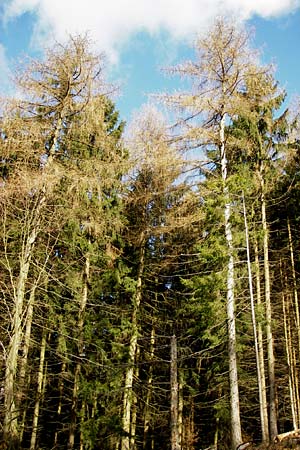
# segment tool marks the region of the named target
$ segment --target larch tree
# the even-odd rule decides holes
[[[272,274],[270,269],[269,252],[270,252],[268,214],[268,196],[272,195],[273,178],[275,173],[281,176],[282,155],[287,151],[287,131],[286,110],[276,118],[275,114],[283,103],[285,93],[278,87],[270,70],[269,71],[248,79],[244,95],[248,100],[250,107],[247,111],[242,111],[233,126],[233,133],[237,139],[236,143],[239,147],[237,154],[243,163],[249,167],[249,173],[253,173],[252,196],[257,196],[259,200],[260,217],[262,241],[263,261],[266,332],[268,363],[269,395],[269,410],[270,440],[274,439],[278,433],[276,398],[275,361],[272,311],[273,307],[271,297]],[[266,424],[266,418],[262,417],[263,440],[267,441],[268,434]],[[257,286],[257,296],[260,297],[260,286]],[[260,369],[262,374],[264,369]],[[262,356],[260,360],[262,365]]]
[[[150,261],[156,256],[155,242],[160,240],[160,236],[163,232],[164,218],[167,209],[166,198],[176,188],[172,185],[181,172],[182,161],[172,144],[166,126],[162,117],[157,111],[146,107],[137,119],[131,133],[130,141],[131,154],[133,161],[133,177],[127,199],[128,219],[128,227],[131,233],[127,235],[128,242],[137,256],[135,263],[137,267],[134,279],[135,288],[131,298],[132,306],[131,329],[128,353],[128,366],[125,373],[125,384],[122,414],[122,426],[124,434],[121,440],[121,450],[131,449],[133,434],[132,414],[134,398],[134,392],[133,388],[135,364],[138,350],[138,339],[140,332],[141,303],[143,299],[144,279],[147,272],[147,278],[155,279],[155,270],[149,274]]]
[[[13,189],[19,191],[18,198],[22,199],[25,209],[18,208],[16,212],[22,224],[21,234],[19,239],[20,245],[15,247],[19,253],[11,255],[6,254],[3,269],[7,271],[11,286],[11,331],[7,348],[4,388],[5,407],[4,416],[4,432],[7,442],[19,442],[19,408],[17,404],[19,351],[22,343],[27,294],[33,258],[39,234],[49,219],[48,212],[54,208],[48,206],[53,200],[55,189],[64,176],[63,168],[59,161],[65,156],[62,143],[67,137],[70,130],[70,125],[88,106],[94,97],[104,92],[102,73],[102,58],[90,53],[88,40],[84,37],[70,38],[66,46],[58,45],[47,53],[45,61],[30,61],[26,69],[19,72],[16,78],[17,86],[24,94],[21,100],[8,100],[4,109],[1,125],[1,145],[7,167],[1,195],[4,205],[4,212],[9,210],[12,205],[8,202]],[[8,239],[3,236],[4,249]]]
[[[221,176],[224,206],[223,215],[224,219],[224,233],[227,246],[227,304],[228,348],[231,418],[232,447],[236,448],[242,441],[242,437],[240,417],[236,339],[234,251],[232,229],[232,200],[228,180],[229,174],[228,155],[231,149],[230,137],[226,135],[226,129],[242,109],[249,109],[247,101],[241,94],[245,88],[247,78],[256,76],[262,69],[256,66],[254,53],[250,48],[250,38],[249,33],[230,22],[223,20],[218,20],[209,31],[205,37],[200,37],[195,44],[197,59],[180,65],[170,70],[174,74],[193,79],[193,86],[191,92],[172,95],[165,97],[166,102],[185,114],[178,122],[182,127],[183,141],[187,147],[198,147],[201,152],[199,156],[199,165],[205,151],[214,156],[209,160]],[[252,71],[247,70],[252,63]]]

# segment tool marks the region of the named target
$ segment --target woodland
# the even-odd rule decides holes
[[[286,92],[278,85],[273,67],[261,65],[258,53],[252,46],[251,32],[226,20],[219,20],[195,42],[195,58],[168,69],[169,75],[184,78],[189,88],[159,95],[159,107],[146,106],[135,117],[126,134],[104,75],[104,58],[95,54],[87,36],[72,36],[66,44],[58,44],[47,50],[44,60],[29,60],[15,73],[16,97],[1,99],[0,134],[0,300],[1,314],[0,340],[2,357],[0,363],[0,449],[157,450],[234,450],[246,442],[264,449],[300,427],[300,318],[299,301],[300,241],[298,237],[300,216],[300,127],[297,101],[286,108]]]

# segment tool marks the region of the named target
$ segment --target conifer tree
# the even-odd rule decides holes
[[[12,332],[7,343],[6,368],[4,386],[4,432],[6,441],[12,446],[20,444],[20,432],[23,427],[20,423],[21,406],[18,399],[19,352],[23,339],[31,338],[23,335],[27,308],[27,291],[35,285],[33,260],[38,256],[40,242],[53,242],[63,236],[61,232],[67,225],[73,210],[73,220],[79,232],[91,234],[96,229],[96,235],[103,233],[102,248],[109,244],[120,225],[119,212],[114,218],[111,205],[120,203],[113,184],[120,184],[122,171],[122,161],[125,155],[119,142],[123,125],[118,123],[118,116],[111,101],[103,95],[105,89],[102,77],[102,60],[90,52],[88,39],[80,37],[71,38],[67,46],[57,45],[55,50],[49,50],[45,62],[32,61],[18,76],[18,86],[25,91],[24,99],[8,101],[1,123],[2,136],[1,140],[6,166],[2,173],[4,186],[2,194],[3,214],[7,228],[2,232],[3,251],[2,270],[9,281],[12,301],[7,303],[12,319]],[[15,225],[11,218],[19,220],[23,225],[16,235],[16,243],[9,251],[7,244],[10,240],[7,230]],[[63,245],[56,245],[55,255],[64,259]],[[36,433],[40,407],[36,407],[34,429]],[[99,208],[106,212],[103,220],[99,221]],[[88,265],[89,253],[86,252],[84,267]],[[34,303],[29,300],[27,317]],[[32,449],[35,445],[37,436],[32,436]],[[11,201],[18,191],[17,202]],[[40,380],[37,389],[42,389]],[[75,376],[75,386],[79,383]],[[84,287],[82,297],[86,296]]]
[[[247,101],[241,94],[245,88],[247,77],[253,77],[263,70],[252,65],[251,75],[248,69],[253,54],[249,47],[249,34],[231,23],[219,19],[205,37],[198,39],[196,43],[197,60],[180,65],[171,70],[172,73],[191,78],[193,82],[191,93],[181,93],[166,97],[167,102],[186,112],[186,116],[177,122],[183,126],[182,135],[187,147],[198,147],[206,151],[213,157],[211,161],[220,173],[224,203],[224,232],[227,248],[227,313],[228,335],[229,377],[230,383],[232,445],[235,449],[242,441],[238,385],[238,374],[236,348],[235,291],[234,254],[232,227],[232,200],[228,180],[230,169],[228,159],[231,146],[226,133],[226,126],[244,109],[248,109]]]

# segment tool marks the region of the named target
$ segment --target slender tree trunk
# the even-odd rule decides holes
[[[31,331],[33,316],[33,309],[34,305],[35,293],[37,286],[38,285],[34,284],[30,292],[30,296],[27,308],[26,323],[22,353],[22,358],[20,362],[20,371],[19,376],[20,382],[19,393],[20,391],[19,398],[20,396],[18,403],[20,408],[21,403],[25,395],[26,385],[26,380],[28,385],[30,384],[27,376],[26,378],[27,370],[27,364],[29,349],[30,347]],[[19,434],[20,442],[22,442],[25,425],[27,412],[26,406],[23,410],[21,423],[20,424],[20,430]]]
[[[261,188],[261,210],[262,218],[263,238],[264,260],[265,291],[266,311],[266,332],[267,342],[268,364],[269,388],[269,406],[270,412],[269,416],[270,420],[270,437],[272,441],[278,435],[277,421],[276,400],[275,377],[275,368],[274,347],[272,329],[272,318],[271,293],[269,259],[269,236],[266,213],[265,188],[263,173],[263,169],[261,166],[259,173]]]
[[[27,280],[32,253],[32,246],[28,237],[20,262],[20,272],[15,295],[14,303],[14,310],[12,318],[12,334],[7,354],[6,365],[4,390],[5,394],[4,409],[5,407],[4,426],[4,434],[7,442],[17,442],[19,439],[19,431],[18,420],[19,412],[17,408],[17,396],[18,390],[16,386],[16,380],[18,360],[18,355],[22,340],[22,325],[23,307],[25,292],[25,285]],[[35,232],[30,235],[35,241]]]
[[[219,441],[220,423],[220,417],[218,417],[217,416],[216,421],[214,436],[214,443],[213,450],[218,450]],[[219,387],[219,397],[221,397],[222,393],[222,387]]]
[[[265,371],[264,349],[263,342],[263,335],[262,324],[261,319],[259,319],[257,329],[257,338],[258,346],[259,362],[261,377],[262,400],[261,411],[263,414],[263,421],[266,431],[267,429],[266,437],[269,440],[269,430],[267,395]],[[260,314],[261,314],[262,303],[261,298],[261,283],[260,268],[259,259],[258,244],[256,235],[254,241],[255,263],[256,289],[256,300],[258,309]]]
[[[283,319],[284,325],[285,343],[286,355],[289,374],[289,384],[290,402],[293,421],[293,425],[294,429],[297,429],[297,423],[295,403],[294,386],[293,366],[291,350],[290,324],[288,322],[288,306],[287,306],[284,293],[282,293],[282,297]]]
[[[298,362],[295,349],[293,349],[293,362],[295,370],[295,397],[297,416],[297,429],[299,429],[300,427],[300,407],[299,388],[299,379]]]
[[[297,344],[298,356],[300,359],[300,323],[299,304],[297,286],[297,280],[295,266],[294,257],[294,253],[292,235],[290,221],[288,217],[287,221],[289,244],[289,245],[291,264],[292,271],[293,285],[293,286],[294,308],[296,320],[297,340]]]
[[[124,434],[121,439],[121,450],[130,450],[131,417],[133,394],[133,385],[135,361],[137,349],[138,333],[138,315],[142,294],[142,279],[144,271],[145,257],[145,244],[144,235],[142,235],[140,242],[139,268],[138,270],[136,291],[133,298],[132,330],[129,346],[129,358],[128,365],[125,376],[125,385],[123,402],[122,426]]]
[[[254,297],[253,288],[253,282],[251,264],[250,251],[249,236],[248,225],[244,193],[243,194],[243,205],[244,221],[246,242],[247,258],[249,289],[251,309],[252,322],[254,339],[255,353],[256,357],[257,375],[259,395],[260,414],[262,434],[262,440],[265,444],[269,442],[269,433],[267,417],[266,412],[267,403],[266,398],[266,392],[263,380],[264,376],[264,371],[262,374],[262,368],[260,363],[260,359],[258,341],[256,318]]]
[[[195,429],[195,410],[194,399],[191,395],[189,401],[190,408],[189,411],[188,423],[187,428],[185,435],[185,442],[184,442],[186,450],[194,450],[195,448],[194,444],[196,440]]]
[[[136,448],[136,435],[137,415],[137,396],[135,392],[133,392],[131,422],[130,445],[130,450],[135,450]],[[138,380],[139,374],[139,368],[138,363],[140,352],[138,345],[136,350],[135,367],[135,371],[134,376],[136,380]]]
[[[57,410],[57,423],[54,438],[54,446],[55,448],[58,444],[58,436],[59,434],[58,427],[60,423],[60,418],[62,411],[62,404],[64,389],[64,374],[66,370],[66,363],[65,360],[62,364],[61,373],[60,371],[58,387],[59,391],[59,400]]]
[[[171,450],[180,450],[179,438],[178,419],[178,383],[177,358],[177,342],[176,337],[174,334],[171,339],[171,355],[170,374],[171,396],[171,421],[170,419],[171,425]]]
[[[291,264],[292,272],[293,284],[293,288],[295,307],[296,320],[298,336],[298,346],[300,346],[300,324],[299,309],[299,305],[297,287],[297,280],[295,266],[294,257],[294,253],[292,235],[290,221],[288,217],[287,221],[288,235],[289,241],[289,245]]]
[[[183,378],[183,374],[182,370],[179,370],[178,373],[179,377],[178,392],[178,430],[179,444],[179,448],[182,449],[183,445],[183,410],[184,406],[183,387],[183,382],[184,382]]]
[[[38,285],[34,284],[30,292],[30,296],[27,307],[26,323],[23,346],[22,351],[22,357],[20,361],[20,371],[19,375],[20,383],[20,390],[22,391],[25,385],[25,381],[28,355],[30,346],[31,332],[32,323],[33,317],[33,311],[35,295],[36,289]]]
[[[16,405],[16,399],[18,388],[16,385],[16,380],[18,361],[18,355],[22,340],[22,323],[24,312],[23,306],[25,298],[26,286],[32,257],[37,237],[40,230],[40,223],[47,190],[45,183],[41,190],[37,195],[36,202],[31,214],[31,218],[28,224],[28,231],[24,237],[22,252],[20,259],[19,274],[15,290],[14,301],[14,310],[12,316],[12,332],[7,354],[4,388],[5,395],[4,406],[5,411],[3,428],[6,441],[19,441],[19,411]],[[48,160],[44,170],[47,171],[53,160],[62,128],[62,118],[60,118],[57,123],[52,145],[49,154]]]
[[[30,446],[30,450],[35,450],[36,446],[37,437],[38,431],[38,425],[40,405],[43,390],[44,370],[45,353],[46,349],[47,339],[47,331],[43,330],[40,354],[40,361],[38,373],[37,388],[36,398],[34,412],[33,417],[32,430]]]
[[[223,185],[223,193],[225,200],[224,214],[225,230],[225,235],[228,251],[227,280],[227,312],[228,334],[229,377],[230,389],[231,421],[231,428],[232,446],[235,450],[238,445],[242,443],[241,425],[240,418],[239,392],[236,347],[236,326],[235,319],[234,274],[234,255],[231,220],[231,207],[227,182],[227,162],[225,146],[225,114],[223,114],[220,125],[220,143],[221,165]]]
[[[79,450],[84,450],[84,437],[83,433],[82,428],[84,422],[85,416],[85,412],[86,404],[84,400],[82,401],[81,412],[81,421],[80,419],[81,424],[80,435],[80,439]]]
[[[147,440],[149,431],[149,427],[151,416],[150,407],[150,403],[152,395],[153,383],[153,362],[154,358],[155,338],[155,331],[153,326],[151,331],[150,346],[150,356],[149,369],[147,383],[147,391],[144,412],[144,419],[143,442],[143,449],[145,450],[147,445]]]
[[[281,279],[285,281],[284,286],[282,292],[282,300],[283,320],[284,326],[285,346],[288,369],[289,387],[290,401],[294,430],[298,429],[299,419],[299,414],[297,392],[297,380],[296,365],[295,350],[293,344],[293,334],[291,324],[291,317],[293,321],[295,320],[291,296],[289,292],[289,286],[288,282],[287,275],[284,276],[283,273],[282,261],[280,259],[280,269]],[[298,329],[296,333],[298,334]]]
[[[79,384],[80,380],[81,366],[82,364],[81,359],[84,352],[84,339],[83,335],[84,321],[84,315],[86,308],[88,297],[88,285],[90,274],[90,256],[91,255],[87,254],[85,260],[85,267],[83,277],[83,288],[80,303],[79,310],[77,327],[78,331],[78,352],[77,361],[75,369],[73,391],[72,395],[71,418],[69,433],[68,449],[74,449],[77,416]]]

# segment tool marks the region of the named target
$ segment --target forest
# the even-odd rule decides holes
[[[300,241],[298,236],[300,217],[300,102],[286,106],[286,91],[279,86],[273,66],[262,65],[248,29],[219,18],[195,43],[194,59],[167,69],[169,75],[185,79],[188,88],[156,97],[159,106],[145,105],[127,128],[115,106],[110,85],[105,81],[104,58],[94,53],[88,37],[78,35],[48,49],[43,60],[29,59],[15,75],[15,98],[1,98],[0,133],[0,270],[1,322],[0,449],[5,450],[29,449],[108,450],[241,450],[250,445],[266,449],[293,432],[298,437],[300,425],[300,317],[299,301]],[[296,439],[289,445],[299,445]]]

